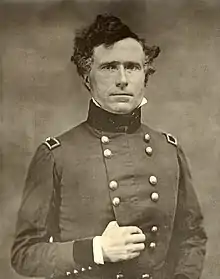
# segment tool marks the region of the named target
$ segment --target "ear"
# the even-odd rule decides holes
[[[146,74],[149,68],[149,61],[146,57],[146,59],[144,63],[144,71]]]
[[[83,78],[83,80],[84,84],[89,91],[91,91],[91,89],[90,80],[88,75],[84,75]]]
[[[145,63],[144,66],[145,79],[144,80],[144,87],[148,86],[147,85],[148,80],[148,76],[149,64],[147,63]]]

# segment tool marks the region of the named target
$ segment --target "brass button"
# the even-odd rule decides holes
[[[90,266],[89,265],[88,270],[92,270],[92,267]]]
[[[146,273],[147,274],[142,274],[142,279],[145,279],[150,278],[150,275]]]
[[[74,269],[73,273],[76,274],[78,274],[78,270]]]
[[[152,175],[153,176],[150,176],[149,180],[150,184],[154,186],[155,185],[157,184],[157,177]]]
[[[53,238],[52,235],[49,239],[49,243],[53,243]]]
[[[81,270],[83,273],[86,269],[82,267]]]
[[[149,246],[151,249],[155,249],[156,247],[156,243],[155,242],[151,242],[149,245]]]
[[[66,272],[67,277],[68,276],[71,275],[71,272]]]
[[[157,192],[153,192],[151,195],[151,200],[155,202],[157,202],[159,199],[159,194]]]
[[[111,190],[116,190],[118,188],[118,184],[117,181],[113,180],[111,182],[110,180],[109,187]]]
[[[151,156],[153,152],[153,151],[152,147],[148,146],[149,147],[146,147],[145,151],[148,156]]]
[[[111,157],[112,153],[111,150],[107,149],[105,149],[104,152],[104,156],[107,158]]]
[[[124,276],[122,273],[118,273],[116,276],[117,279],[121,279],[125,277]]]
[[[105,144],[109,143],[109,138],[107,136],[103,136],[101,137],[101,141],[104,145]]]
[[[150,140],[150,135],[149,134],[145,134],[144,137],[145,142],[147,142],[147,144]]]
[[[112,201],[113,204],[116,208],[120,203],[120,198],[118,197],[114,197]]]
[[[158,231],[158,227],[156,226],[152,226],[151,231],[151,232],[156,233]]]

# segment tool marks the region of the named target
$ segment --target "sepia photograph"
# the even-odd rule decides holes
[[[0,5],[0,279],[46,279],[220,279],[220,186],[220,93],[220,0],[21,0],[1,0]]]

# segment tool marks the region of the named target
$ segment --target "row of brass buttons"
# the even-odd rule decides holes
[[[101,137],[101,141],[104,145],[105,144],[109,143],[110,139],[109,141],[109,137],[105,136],[103,136]],[[148,143],[149,142],[151,137],[150,136],[149,134],[145,134],[144,137],[145,142]]]
[[[159,194],[155,192],[154,191],[151,195],[151,199],[153,202],[157,202],[159,199]],[[115,207],[119,206],[121,201],[119,197],[114,197],[112,201],[112,202]]]
[[[109,143],[110,140],[109,139],[107,136],[103,136],[101,137],[101,141],[104,145],[105,144]],[[145,134],[144,137],[145,142],[147,142],[147,144],[150,140],[150,135],[149,134]]]
[[[68,276],[72,274],[76,274],[75,275],[79,274],[79,272],[85,272],[86,271],[86,268],[82,267],[80,270],[74,269],[72,273],[70,272],[66,272],[67,277]],[[90,265],[87,269],[88,270],[92,270],[92,268]]]
[[[141,278],[144,279],[153,278],[151,277],[150,276],[150,275],[146,273],[145,273],[141,275]],[[124,278],[124,274],[120,273],[119,272],[116,276],[116,279],[120,279]],[[76,275],[80,272],[78,270],[74,270],[73,273],[74,275]],[[66,275],[69,276],[72,274],[71,272],[66,272]],[[83,273],[86,269],[84,268],[82,268],[81,270]],[[88,266],[88,270],[90,270],[93,268],[89,267]]]
[[[151,200],[155,202],[157,202],[159,199],[159,194],[157,192],[153,192],[151,195]],[[157,183],[157,177],[152,175],[151,177],[150,175],[149,181],[152,186],[155,186]],[[149,147],[146,147],[145,151],[147,154],[147,155],[151,156],[153,152],[153,151],[152,147],[148,146]],[[150,136],[149,134],[145,134],[144,138],[147,143],[150,141]]]
[[[153,150],[152,147],[149,146],[145,148],[145,151],[148,156],[151,156],[153,154]],[[145,142],[148,143],[149,143],[150,139],[150,135],[149,134],[145,134],[144,137]]]
[[[151,227],[151,232],[153,233],[157,233],[158,231],[158,227],[155,225]],[[156,248],[156,243],[154,242],[150,242],[149,247],[149,248],[153,249]]]
[[[112,190],[116,190],[118,188],[118,184],[117,181],[113,180],[109,182],[109,188]],[[157,183],[157,177],[156,177],[152,175],[152,176],[149,177],[149,181],[151,185],[155,186]]]
[[[149,278],[154,279],[149,275],[151,274],[144,273],[146,274],[142,274],[140,279],[151,279]],[[116,276],[116,279],[123,279],[125,277],[124,274],[120,273],[119,272]]]

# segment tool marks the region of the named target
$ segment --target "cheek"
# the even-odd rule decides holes
[[[137,74],[133,76],[130,78],[130,82],[132,85],[133,86],[137,89],[142,90],[140,89],[144,88],[144,86],[145,74],[140,73],[139,75],[137,72]]]
[[[106,77],[106,75],[98,74],[94,77],[94,84],[96,87],[96,89],[101,90],[101,91],[109,88],[112,87],[113,81],[114,81],[110,76]]]

